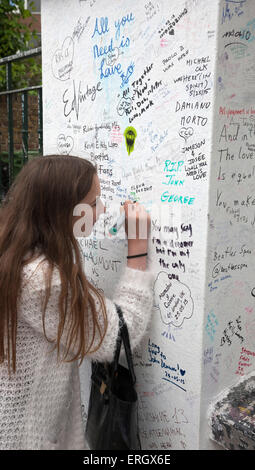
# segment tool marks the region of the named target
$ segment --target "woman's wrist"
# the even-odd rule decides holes
[[[134,269],[141,270],[145,271],[147,267],[147,257],[140,257],[142,258],[137,258],[127,259],[127,266]]]
[[[148,249],[148,243],[147,239],[145,240],[129,240],[128,243],[128,256],[134,256],[142,254],[147,253]],[[145,271],[147,266],[147,256],[139,256],[133,258],[127,259],[127,266],[136,269]]]
[[[127,255],[127,259],[142,257],[148,256],[146,255],[149,253],[145,252],[147,253],[142,253],[134,255]]]
[[[148,249],[148,240],[134,240],[136,239],[132,240],[132,239],[128,241],[128,256],[131,256],[138,255],[142,253],[147,253]]]

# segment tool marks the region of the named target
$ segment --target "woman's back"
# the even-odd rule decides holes
[[[81,419],[79,379],[77,362],[57,362],[57,351],[50,352],[53,344],[45,340],[43,333],[41,302],[43,290],[44,272],[47,262],[43,260],[45,256],[41,256],[23,267],[22,290],[18,305],[18,317],[16,347],[17,360],[16,365],[16,373],[9,378],[7,364],[2,364],[0,368],[0,391],[1,396],[0,405],[0,449],[53,449],[57,448],[72,449],[83,449],[85,445]],[[57,270],[53,273],[52,292],[46,313],[46,324],[51,335],[56,331],[58,305],[58,296],[56,295],[60,288],[60,280]]]
[[[21,294],[18,302],[18,318],[16,348],[17,361],[16,368],[16,373],[9,378],[7,364],[1,364],[0,372],[0,449],[16,450],[23,449],[50,449],[73,450],[86,448],[81,412],[80,384],[79,379],[78,362],[57,362],[57,350],[52,351],[52,343],[46,341],[43,330],[42,311],[42,303],[45,295],[44,278],[49,265],[43,254],[36,259],[24,265],[22,272]],[[112,360],[118,332],[118,317],[115,306],[114,301],[122,306],[124,316],[128,326],[133,347],[139,343],[147,328],[153,303],[152,286],[154,279],[152,273],[135,270],[127,267],[121,277],[112,300],[105,298],[109,326],[101,347],[93,354],[87,356],[95,360]],[[53,272],[51,290],[45,317],[45,326],[47,337],[52,340],[56,337],[59,318],[58,309],[58,303],[61,286],[59,271],[55,266]],[[60,347],[64,348],[65,336]]]

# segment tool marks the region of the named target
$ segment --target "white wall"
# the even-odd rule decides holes
[[[215,91],[213,141],[211,160],[207,271],[206,278],[206,302],[204,330],[201,423],[201,448],[209,448],[207,419],[206,414],[209,402],[215,402],[219,393],[233,384],[255,368],[255,347],[254,343],[255,327],[255,298],[251,294],[254,287],[254,234],[255,196],[255,74],[254,58],[255,52],[255,3],[251,0],[241,2],[231,2],[221,1],[219,8],[217,43],[217,65],[215,75]]]
[[[119,204],[129,197],[138,200],[151,212],[152,226],[149,253],[149,267],[155,274],[153,319],[150,332],[134,355],[136,368],[142,446],[146,449],[193,449],[210,447],[205,415],[209,402],[221,388],[237,378],[235,374],[242,345],[252,351],[251,336],[253,307],[250,254],[236,255],[234,263],[248,263],[248,267],[227,273],[215,275],[215,250],[220,255],[228,246],[238,251],[244,243],[253,254],[251,238],[254,211],[239,204],[240,217],[248,216],[247,223],[236,218],[222,203],[227,202],[232,211],[236,197],[240,201],[252,193],[253,175],[252,158],[238,160],[239,147],[248,148],[247,141],[241,141],[245,132],[250,146],[253,140],[242,121],[238,142],[224,136],[223,125],[228,124],[226,135],[234,134],[235,125],[230,126],[227,109],[251,108],[253,68],[248,53],[252,54],[253,39],[222,38],[222,33],[243,27],[252,17],[251,0],[240,2],[239,8],[231,2],[199,0],[154,0],[107,2],[103,0],[42,0],[42,17],[44,129],[44,153],[67,153],[87,158],[97,163],[103,198],[108,204],[110,214],[119,209]],[[90,279],[110,297],[124,265],[126,246],[125,239],[97,241],[100,230],[88,239],[79,239],[84,255],[85,268]],[[240,314],[244,343],[235,335],[230,346],[219,344],[230,318],[238,329]],[[240,184],[231,174],[232,168],[228,161],[219,161],[219,150],[228,147],[235,156],[233,171],[252,173]],[[135,127],[137,135],[132,153],[128,154],[123,131],[129,126]],[[81,370],[82,393],[85,417],[89,390],[87,364]],[[228,175],[224,181],[217,180],[220,168]],[[234,41],[244,42],[245,46],[224,46]],[[240,80],[244,75],[247,81],[244,87]],[[230,255],[221,265],[233,260]],[[246,114],[247,119],[252,121],[252,115]]]

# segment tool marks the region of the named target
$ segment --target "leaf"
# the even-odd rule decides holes
[[[24,8],[24,0],[18,0],[9,2],[9,0],[0,0],[0,58],[14,54],[19,50],[27,50],[27,45],[33,37],[35,37],[34,31],[30,31],[30,27],[32,24],[32,20],[31,9]],[[29,26],[24,24],[21,20],[26,19],[31,17],[31,21]],[[35,38],[39,38],[37,34]]]

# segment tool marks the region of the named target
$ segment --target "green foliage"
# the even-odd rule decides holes
[[[12,89],[23,88],[36,85],[41,85],[42,81],[41,76],[41,57],[36,57],[34,58],[28,58],[21,61],[17,61],[12,63]],[[0,91],[6,91],[6,73],[5,64],[0,67]]]
[[[24,0],[17,0],[13,1],[7,0],[0,0],[0,58],[15,54],[22,51],[28,50],[31,46],[31,42],[38,37],[36,31],[32,29],[32,22],[31,10],[24,8]],[[12,88],[21,88],[41,83],[41,64],[37,57],[12,63]],[[6,75],[5,66],[0,66],[0,89],[1,91],[6,89]],[[33,7],[33,2],[29,2],[32,9]]]
[[[30,17],[32,21],[31,13],[29,9],[24,8],[24,0],[17,0],[13,1],[7,0],[0,0],[0,58],[14,54],[18,51],[23,51],[27,49],[28,42],[33,38],[36,38],[36,31],[31,30],[32,22],[27,22],[27,20],[25,25],[23,21]]]

